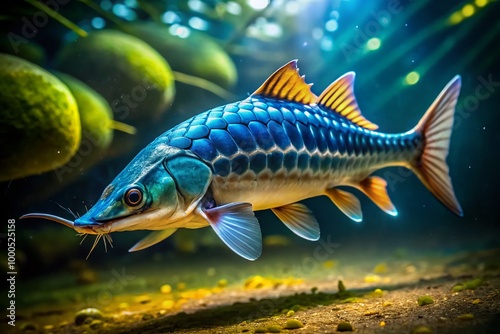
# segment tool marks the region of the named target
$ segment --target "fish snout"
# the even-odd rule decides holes
[[[85,215],[79,218],[77,218],[74,222],[74,227],[73,225],[74,230],[78,232],[78,233],[89,234],[98,234],[107,233],[103,228],[106,224],[103,223],[98,221],[91,217],[88,217]]]

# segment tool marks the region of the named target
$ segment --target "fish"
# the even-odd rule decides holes
[[[220,106],[201,113],[177,125],[159,136],[137,154],[105,189],[96,204],[75,221],[49,214],[33,213],[20,217],[48,219],[67,226],[84,235],[93,234],[106,240],[113,231],[152,230],[128,251],[137,251],[152,246],[167,238],[181,228],[196,229],[210,226],[222,241],[235,253],[248,260],[256,260],[262,254],[262,233],[254,211],[270,209],[293,233],[307,240],[314,241],[320,239],[320,226],[313,213],[301,201],[308,198],[326,195],[346,216],[358,223],[363,217],[359,200],[353,193],[338,186],[357,188],[387,214],[396,216],[398,212],[388,195],[387,183],[382,177],[371,174],[385,167],[401,166],[410,169],[437,200],[456,215],[463,216],[463,211],[455,195],[446,160],[449,149],[455,109],[461,86],[461,78],[458,74],[447,84],[414,128],[406,132],[390,134],[377,131],[378,126],[362,115],[354,93],[355,72],[349,72],[338,78],[318,96],[312,92],[311,87],[299,73],[296,60],[292,60],[277,70],[252,94],[240,101]]]

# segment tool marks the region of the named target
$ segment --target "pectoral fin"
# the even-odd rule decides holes
[[[130,247],[129,252],[132,252],[141,250],[147,248],[156,244],[167,238],[177,231],[177,229],[173,228],[168,229],[155,231],[154,231],[150,233],[145,237],[138,242],[131,248]]]
[[[261,255],[262,249],[262,237],[259,224],[252,210],[252,205],[249,203],[232,203],[208,209],[197,209],[197,213],[207,220],[215,232],[220,238],[229,248],[242,257],[249,260],[255,260]]]
[[[391,201],[388,195],[387,190],[387,182],[383,178],[376,176],[372,176],[367,178],[360,182],[358,189],[360,190],[368,197],[381,209],[385,212],[393,216],[397,216],[398,213],[397,210]]]
[[[335,188],[330,188],[332,189],[327,189],[326,194],[343,213],[353,220],[357,222],[362,222],[362,215],[361,206],[358,198],[354,195],[348,192]]]
[[[308,240],[315,241],[319,239],[320,235],[320,229],[317,221],[312,213],[304,204],[294,203],[284,206],[271,209],[277,217],[293,232],[297,235]]]

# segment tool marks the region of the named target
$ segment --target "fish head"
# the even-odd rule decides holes
[[[142,230],[157,230],[171,227],[174,223],[191,214],[206,193],[212,179],[212,172],[209,166],[199,158],[189,152],[169,147],[166,152],[161,151],[161,157],[152,163],[137,159],[133,161],[106,187],[97,203],[84,215],[74,221],[74,229],[82,233],[109,233],[119,231]]]

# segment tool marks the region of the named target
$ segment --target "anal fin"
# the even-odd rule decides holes
[[[260,227],[257,219],[254,214],[250,203],[232,203],[208,209],[198,208],[197,213],[206,219],[215,232],[226,245],[237,254],[246,259],[251,260],[255,260],[261,255],[262,249],[262,237]]]
[[[130,247],[129,252],[132,252],[141,250],[147,248],[156,244],[167,238],[177,231],[177,229],[175,228],[171,228],[167,229],[161,230],[151,232],[145,237],[138,242],[131,248]]]
[[[389,197],[387,190],[387,182],[383,178],[376,176],[371,176],[361,181],[358,188],[360,190],[368,197],[382,210],[392,216],[397,216],[398,212]]]
[[[360,202],[358,198],[354,195],[346,191],[341,190],[337,188],[331,188],[326,190],[326,194],[339,209],[346,215],[351,219],[356,222],[362,222],[362,214]]]
[[[291,204],[271,209],[277,217],[293,232],[297,235],[307,240],[315,241],[319,239],[320,235],[320,229],[317,221],[313,214],[305,205],[298,203]]]

